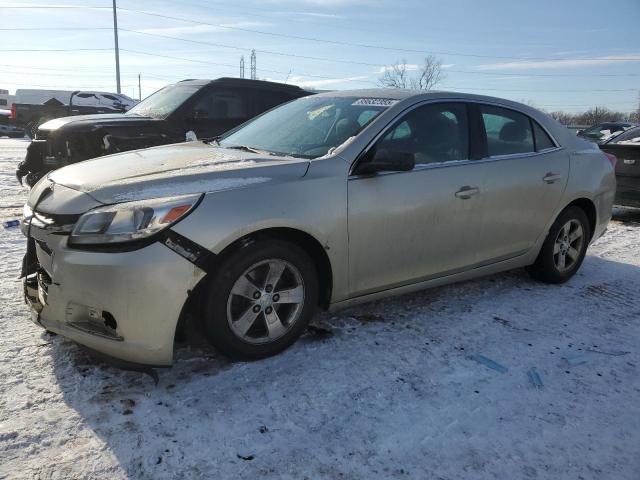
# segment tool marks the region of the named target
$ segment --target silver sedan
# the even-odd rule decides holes
[[[540,111],[511,101],[474,95],[384,90],[331,92],[295,100],[268,112],[214,140],[157,147],[90,160],[55,171],[32,188],[21,227],[29,242],[24,264],[25,293],[36,323],[101,353],[137,364],[170,365],[175,338],[184,329],[196,325],[216,348],[233,357],[261,358],[284,350],[303,333],[317,308],[332,309],[524,266],[539,281],[561,283],[572,277],[581,265],[589,243],[603,233],[610,218],[616,183],[612,162],[592,144],[583,141]]]

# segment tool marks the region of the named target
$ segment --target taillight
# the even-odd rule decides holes
[[[616,167],[616,165],[618,160],[616,156],[612,154],[604,152],[607,157],[613,168],[614,170]]]
[[[10,118],[16,120],[17,118],[17,113],[16,104],[14,103],[12,103],[11,108]]]

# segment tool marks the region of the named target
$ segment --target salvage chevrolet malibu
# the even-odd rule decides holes
[[[261,115],[215,140],[156,147],[89,160],[50,173],[32,188],[21,226],[29,243],[23,266],[26,298],[37,324],[111,357],[139,364],[170,365],[176,334],[189,322],[198,321],[211,344],[228,356],[258,359],[284,350],[304,332],[317,307],[329,309],[525,266],[534,278],[551,283],[565,282],[579,269],[589,243],[605,231],[616,189],[613,163],[596,146],[578,138],[548,116],[528,106],[497,98],[441,92],[423,93],[385,89],[326,93],[296,100]]]

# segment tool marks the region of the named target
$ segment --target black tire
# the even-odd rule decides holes
[[[589,242],[592,234],[589,222],[584,210],[575,206],[571,206],[562,211],[551,227],[544,242],[540,252],[534,264],[528,267],[527,270],[531,277],[545,283],[556,284],[563,283],[570,279],[577,271],[580,267],[584,259]],[[564,226],[571,222],[575,225],[579,224],[582,229],[583,235],[583,240],[580,244],[580,249],[576,248],[578,255],[571,265],[567,266],[564,270],[560,269],[557,264],[557,253],[553,253],[556,245],[556,240],[559,239],[560,233]]]
[[[289,347],[306,329],[315,312],[318,301],[318,281],[316,268],[314,262],[302,248],[290,242],[266,239],[257,241],[231,254],[218,267],[205,289],[203,326],[210,343],[222,353],[232,358],[254,360],[274,355]],[[281,337],[258,344],[246,342],[232,330],[227,314],[227,310],[232,288],[247,270],[264,261],[273,259],[287,262],[296,269],[303,282],[304,299],[298,315]],[[264,311],[255,326],[260,327],[260,322],[267,329]],[[274,289],[273,296],[277,293]]]

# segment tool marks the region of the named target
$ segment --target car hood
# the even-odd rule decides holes
[[[188,142],[157,147],[101,157],[71,165],[52,172],[48,177],[51,182],[88,194],[97,201],[106,204],[185,194],[213,192],[238,188],[274,181],[283,181],[304,177],[309,165],[309,160],[290,157],[271,156],[212,146],[203,142]]]
[[[80,115],[57,118],[46,122],[39,126],[39,130],[46,131],[54,131],[66,126],[75,127],[81,127],[85,126],[89,127],[119,125],[127,126],[158,121],[149,117],[145,117],[133,115],[127,115],[119,113],[113,114],[104,114]]]

